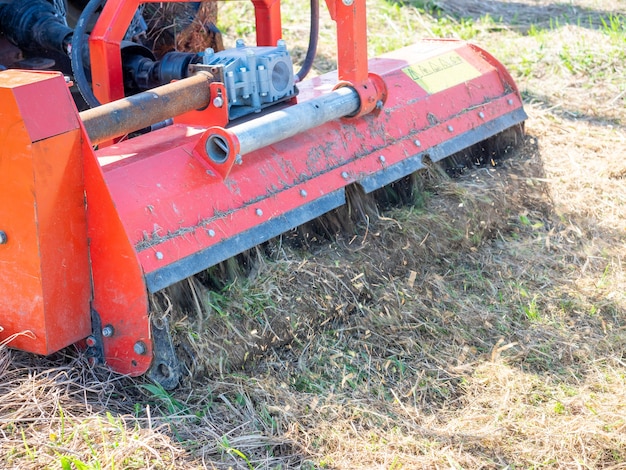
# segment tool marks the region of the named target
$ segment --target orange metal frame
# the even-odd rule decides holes
[[[92,331],[89,315],[90,287],[89,261],[87,243],[87,223],[84,204],[83,162],[81,144],[83,137],[75,107],[62,76],[43,73],[8,70],[3,72],[0,90],[0,140],[0,225],[7,238],[0,246],[0,325],[4,330],[0,339],[16,335],[10,346],[42,354],[48,354],[84,338]]]

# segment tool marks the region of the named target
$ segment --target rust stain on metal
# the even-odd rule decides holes
[[[214,77],[205,72],[141,93],[134,95],[81,112],[80,117],[93,145],[143,128],[189,111],[207,106],[210,102],[210,84]]]

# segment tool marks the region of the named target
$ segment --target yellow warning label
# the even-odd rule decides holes
[[[430,94],[433,94],[480,76],[480,72],[463,58],[456,52],[452,51],[443,55],[432,58],[406,67],[401,70]]]

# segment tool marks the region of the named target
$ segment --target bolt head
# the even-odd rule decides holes
[[[508,99],[507,102],[509,105],[513,105],[513,101],[512,99]]]
[[[262,209],[258,208],[257,208],[255,212],[257,216],[262,216],[263,214],[263,213]]]
[[[421,143],[419,140],[415,140],[414,143],[417,147],[421,147],[422,144]]]
[[[485,117],[484,113],[482,111],[478,113],[478,116],[482,119],[486,118]]]
[[[354,0],[342,0],[342,3],[346,6],[351,6],[354,2]]]
[[[306,197],[308,194],[306,190],[302,189],[301,191],[300,189],[300,194],[302,197]]]
[[[347,180],[349,176],[347,172],[346,173],[345,171],[341,173],[341,177],[346,180]]]
[[[379,156],[379,160],[381,163],[385,163],[386,162],[386,158],[382,155]]]
[[[155,254],[155,256],[158,260],[162,260],[164,257],[163,253],[158,251]]]
[[[224,102],[223,98],[219,96],[216,96],[213,101],[213,105],[218,108],[220,108],[223,106]]]
[[[138,341],[134,344],[133,348],[134,352],[139,355],[145,355],[147,351],[147,347],[143,341]]]
[[[454,130],[453,126],[449,125],[448,124],[447,129],[449,132],[453,132]]]
[[[210,237],[214,237],[215,235],[215,231],[213,229],[209,229],[208,232],[208,234]]]
[[[5,244],[8,242],[8,238],[6,232],[2,231],[0,231],[0,244]]]
[[[102,332],[102,336],[105,337],[112,337],[114,333],[114,329],[111,325],[107,325],[103,327]]]

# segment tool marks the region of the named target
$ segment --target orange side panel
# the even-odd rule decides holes
[[[43,74],[6,71],[0,73],[0,228],[6,235],[6,243],[0,245],[0,328],[0,342],[13,337],[8,346],[42,354],[50,354],[87,336],[91,331],[89,305],[91,295],[81,147],[81,135],[74,106],[62,76],[55,74]]]

